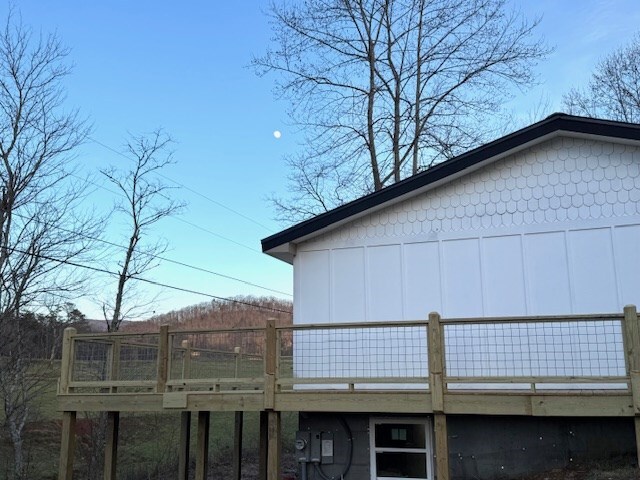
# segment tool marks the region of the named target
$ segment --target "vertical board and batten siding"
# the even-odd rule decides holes
[[[640,305],[640,149],[634,146],[561,136],[500,160],[439,187],[356,220],[298,246],[294,262],[294,323],[321,323],[425,319],[429,311],[437,311],[446,317],[514,316],[618,312],[629,302]]]

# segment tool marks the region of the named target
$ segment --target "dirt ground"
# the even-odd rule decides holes
[[[208,478],[212,479],[219,479],[232,478],[232,473],[231,456],[230,454],[222,459],[210,464]],[[258,480],[258,459],[257,455],[249,455],[245,451],[243,455],[242,476],[242,480]],[[295,455],[291,452],[282,452],[282,468],[283,480],[296,479],[296,473],[297,467],[295,461]]]
[[[608,468],[596,467],[577,466],[565,469],[558,469],[530,476],[509,478],[505,476],[499,480],[640,480],[640,470],[633,467]],[[258,480],[258,458],[245,458],[243,464],[243,472],[242,476],[243,480]],[[209,475],[209,479],[231,478],[232,471],[230,462],[223,461],[213,465]],[[293,454],[283,455],[283,480],[293,480],[298,478],[296,475],[296,466]]]
[[[518,480],[640,480],[640,469],[631,466],[619,467],[585,466],[576,466],[563,469],[557,469],[535,475],[518,478]]]

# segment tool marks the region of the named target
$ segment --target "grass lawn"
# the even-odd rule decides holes
[[[175,462],[177,458],[180,418],[179,413],[160,413],[138,414],[123,412],[121,416],[121,428],[119,448],[118,478],[126,480],[175,478]],[[56,392],[61,365],[57,362],[45,370],[44,387],[33,404],[31,417],[26,429],[25,450],[28,458],[30,480],[57,479],[60,438],[60,423],[61,415],[57,410]],[[233,444],[234,416],[233,412],[211,412],[210,461],[212,470],[230,468],[230,454]],[[243,462],[250,469],[255,469],[259,451],[259,416],[257,412],[245,412],[243,436],[244,443]],[[75,466],[81,472],[85,472],[88,464],[91,443],[90,418],[79,412],[78,417],[78,433]],[[13,452],[5,429],[0,429],[0,480],[6,480]],[[297,424],[297,414],[286,412],[283,416],[283,451],[292,450]],[[243,373],[257,376],[262,373],[262,363],[246,358],[242,366]],[[205,377],[211,370],[221,372],[219,366],[207,365],[203,362],[194,362],[196,376]],[[195,451],[197,414],[192,415],[192,452]],[[3,413],[0,408],[0,424],[4,425]],[[78,478],[84,478],[80,472]]]

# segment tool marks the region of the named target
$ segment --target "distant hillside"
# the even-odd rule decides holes
[[[211,328],[259,327],[265,325],[266,321],[271,318],[275,319],[277,325],[287,325],[292,323],[292,315],[288,312],[292,312],[292,302],[269,297],[238,296],[232,298],[228,301],[214,301],[190,306],[153,317],[146,321],[123,324],[122,331],[139,332],[156,331],[160,325],[166,324],[176,328],[190,329]]]
[[[96,333],[107,333],[107,322],[103,319],[98,320],[94,319],[88,319],[85,321],[89,332]],[[121,323],[121,328],[125,331],[126,327],[132,323],[131,321],[125,321]]]

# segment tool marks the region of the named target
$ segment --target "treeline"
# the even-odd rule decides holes
[[[9,360],[18,356],[22,359],[52,360],[61,358],[61,342],[64,330],[68,327],[74,327],[80,333],[91,331],[91,327],[84,314],[79,311],[73,304],[67,303],[62,307],[47,313],[40,313],[29,311],[21,312],[19,320],[0,322],[0,360],[0,364],[5,366]]]
[[[175,341],[178,346],[185,339],[191,348],[225,352],[232,352],[239,346],[244,354],[262,355],[264,351],[265,341],[263,332],[249,332],[240,330],[243,328],[264,327],[269,319],[273,319],[278,326],[292,325],[292,302],[269,297],[238,296],[226,301],[215,301],[190,306],[154,317],[144,322],[133,322],[123,325],[122,331],[133,332],[157,332],[162,324],[181,330],[209,329],[214,330],[227,330],[226,332],[207,334],[193,334],[177,336]],[[282,346],[286,351],[291,348],[290,334],[282,337]]]
[[[123,331],[136,332],[144,332],[155,331],[164,324],[185,329],[223,329],[243,327],[263,327],[268,319],[274,319],[277,325],[287,325],[292,324],[292,302],[271,297],[235,296],[226,301],[212,301],[186,307],[155,316],[146,321],[140,322],[130,322],[123,327]]]

